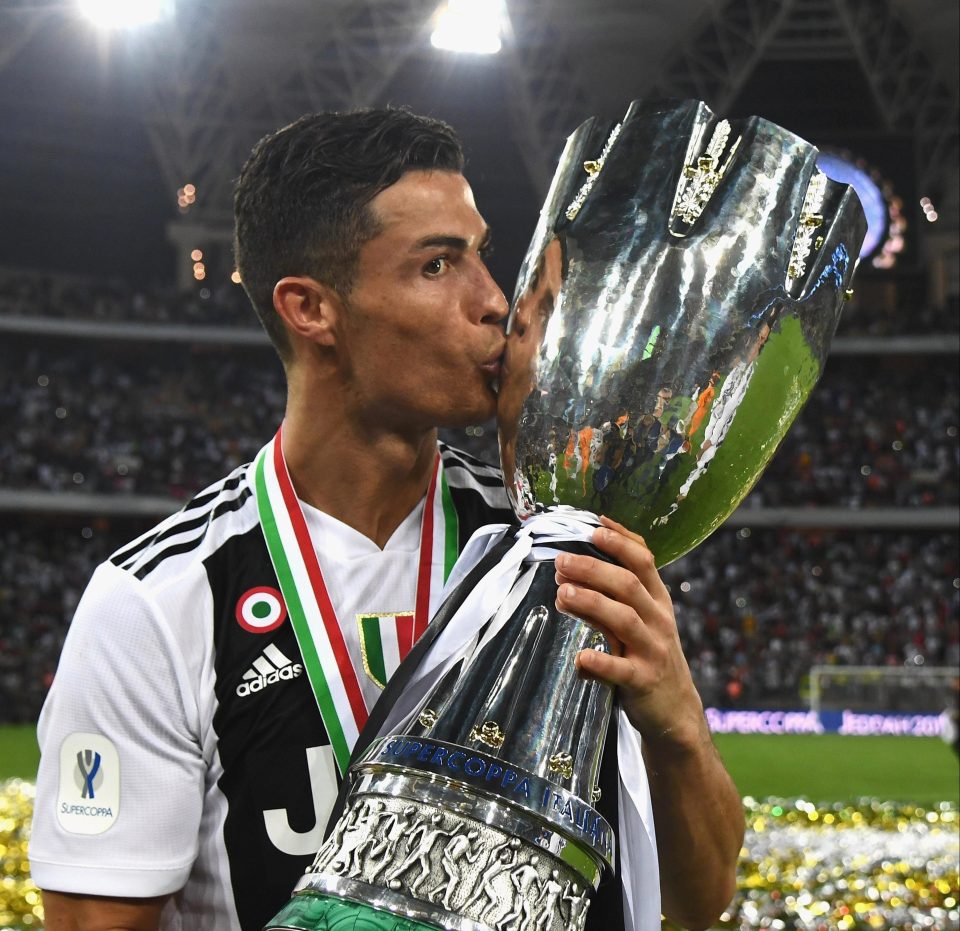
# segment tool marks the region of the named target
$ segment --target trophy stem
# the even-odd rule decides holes
[[[546,559],[528,565],[517,579],[509,617],[495,618],[487,637],[482,633],[452,671],[439,679],[402,731],[376,741],[350,770],[351,789],[346,808],[287,907],[267,926],[271,929],[332,930],[333,903],[349,903],[384,915],[369,928],[408,929],[389,920],[412,922],[410,928],[442,928],[451,931],[576,931],[583,926],[591,895],[614,856],[614,831],[594,806],[601,754],[612,707],[612,691],[602,683],[581,681],[573,665],[576,651],[607,645],[586,623],[557,611],[554,561]]]

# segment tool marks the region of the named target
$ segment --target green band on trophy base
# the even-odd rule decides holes
[[[437,926],[403,917],[363,904],[332,896],[308,894],[299,894],[293,898],[271,922],[271,927],[307,931],[437,931]]]

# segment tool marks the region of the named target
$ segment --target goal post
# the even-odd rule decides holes
[[[960,676],[960,670],[954,667],[910,666],[863,666],[817,665],[810,668],[809,685],[809,707],[813,712],[845,710],[871,712],[938,713],[957,704],[957,681]]]

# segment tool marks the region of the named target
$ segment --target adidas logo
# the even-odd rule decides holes
[[[274,644],[269,644],[255,660],[250,668],[243,675],[243,681],[237,686],[236,695],[243,697],[260,691],[268,686],[283,680],[290,680],[299,677],[303,671],[301,663],[293,663]]]

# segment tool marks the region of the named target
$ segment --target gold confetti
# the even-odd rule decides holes
[[[738,872],[738,889],[716,929],[779,929],[783,931],[833,929],[897,931],[960,929],[960,837],[955,826],[958,814],[953,803],[925,807],[863,798],[855,804],[814,805],[803,799],[748,799],[743,800],[748,828]]]
[[[855,804],[814,805],[803,799],[748,799],[743,800],[748,830],[740,860],[737,892],[716,929],[850,929],[854,931],[912,931],[916,929],[960,929],[960,836],[957,831],[958,811],[953,803],[925,807],[863,798]],[[25,931],[42,928],[43,914],[39,891],[30,878],[27,856],[35,786],[17,778],[0,784],[0,928]]]
[[[12,779],[0,784],[0,928],[17,930],[42,928],[43,914],[39,891],[30,878],[29,865],[27,856],[34,795],[34,784],[18,779]]]

